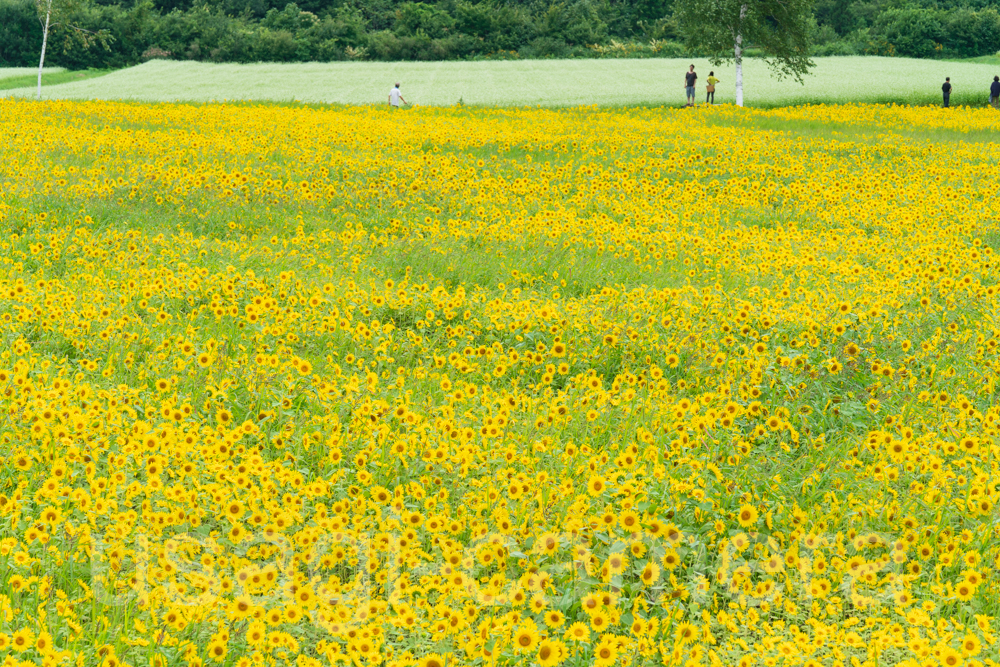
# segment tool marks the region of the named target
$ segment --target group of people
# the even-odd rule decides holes
[[[685,74],[684,86],[686,93],[686,107],[692,107],[695,103],[697,74],[693,63]],[[994,76],[993,81],[990,87],[989,102],[993,108],[1000,109],[1000,76]],[[707,84],[706,104],[714,104],[715,85],[721,81],[715,76],[714,71],[709,73]],[[946,77],[945,81],[942,86],[943,102],[943,107],[950,107],[950,97],[953,87],[950,81],[950,77]]]
[[[695,70],[693,63],[685,75],[685,86],[687,102],[686,106],[690,107],[695,105],[696,83],[698,76]],[[713,71],[711,71],[706,81],[707,83],[706,104],[714,104],[714,94],[716,84],[720,82],[720,79],[716,78]]]
[[[989,101],[990,105],[995,109],[1000,109],[1000,76],[994,76],[993,81],[990,86]],[[950,107],[950,97],[953,87],[950,81],[950,77],[946,77],[944,84],[942,85],[943,103],[943,107]]]
[[[693,63],[685,74],[686,106],[691,107],[695,104],[697,75]],[[1000,109],[1000,76],[994,76],[990,89],[990,104],[996,109]],[[714,104],[714,97],[715,87],[720,81],[711,70],[707,79],[706,104]],[[388,102],[391,107],[399,107],[404,104],[408,104],[402,96],[400,89],[400,83],[396,83],[389,95]],[[945,81],[942,86],[943,102],[943,107],[950,107],[950,97],[953,87],[950,81],[950,77],[946,77]]]

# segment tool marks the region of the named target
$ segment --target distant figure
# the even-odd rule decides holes
[[[689,70],[685,75],[685,85],[687,101],[686,106],[690,107],[694,105],[695,99],[695,89],[697,78],[698,78],[695,72],[695,66],[691,64]]]
[[[390,107],[399,108],[403,104],[408,104],[401,94],[400,89],[400,83],[396,83],[389,95],[388,100]]]
[[[714,71],[710,71],[709,75],[707,79],[707,89],[706,104],[714,104],[714,99],[715,85],[721,81],[714,76]]]
[[[950,94],[952,90],[952,85],[950,82],[950,77],[946,77],[945,83],[942,85],[943,101],[943,107],[949,107],[950,98]]]
[[[990,102],[994,109],[1000,109],[1000,76],[994,76],[994,78],[990,88]]]

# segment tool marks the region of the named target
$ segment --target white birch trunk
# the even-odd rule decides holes
[[[746,16],[747,10],[747,4],[742,4],[740,11],[740,25],[735,38],[734,54],[735,66],[735,89],[736,106],[743,107],[743,87],[742,64],[742,24]]]
[[[37,99],[40,100],[41,98],[42,74],[47,43],[47,37],[49,30],[52,5],[52,0],[47,0],[46,5],[46,15],[43,30],[43,41],[41,51],[38,75],[37,84]]]

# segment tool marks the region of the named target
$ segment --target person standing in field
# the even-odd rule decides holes
[[[403,104],[408,104],[401,94],[400,89],[400,83],[396,83],[389,95],[388,100],[390,107],[395,108],[399,108]]]
[[[691,64],[689,70],[685,75],[685,87],[688,107],[694,106],[695,98],[695,88],[697,79],[697,75],[695,72],[695,66]]]
[[[994,78],[990,88],[990,103],[994,109],[1000,109],[1000,76],[994,76]]]
[[[714,104],[714,99],[715,85],[721,81],[714,76],[714,71],[710,71],[707,80],[707,87],[706,104]]]
[[[943,107],[949,108],[950,96],[952,89],[952,85],[950,82],[950,77],[946,77],[945,83],[942,85],[943,101]]]

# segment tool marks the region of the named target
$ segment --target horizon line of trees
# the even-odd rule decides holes
[[[107,39],[83,49],[71,34],[50,34],[47,63],[72,69],[125,67],[156,58],[221,62],[292,62],[358,60],[422,60],[600,57],[663,57],[706,56],[678,24],[673,0],[439,0],[430,3],[405,0],[273,0],[86,0],[74,4],[70,22],[85,31],[104,31]],[[991,0],[965,0],[960,4],[942,0],[815,0],[809,22],[810,55],[883,55],[928,58],[989,56],[1000,50],[1000,14]],[[43,32],[34,0],[0,0],[0,67],[37,67]],[[754,42],[747,43],[752,56]]]

